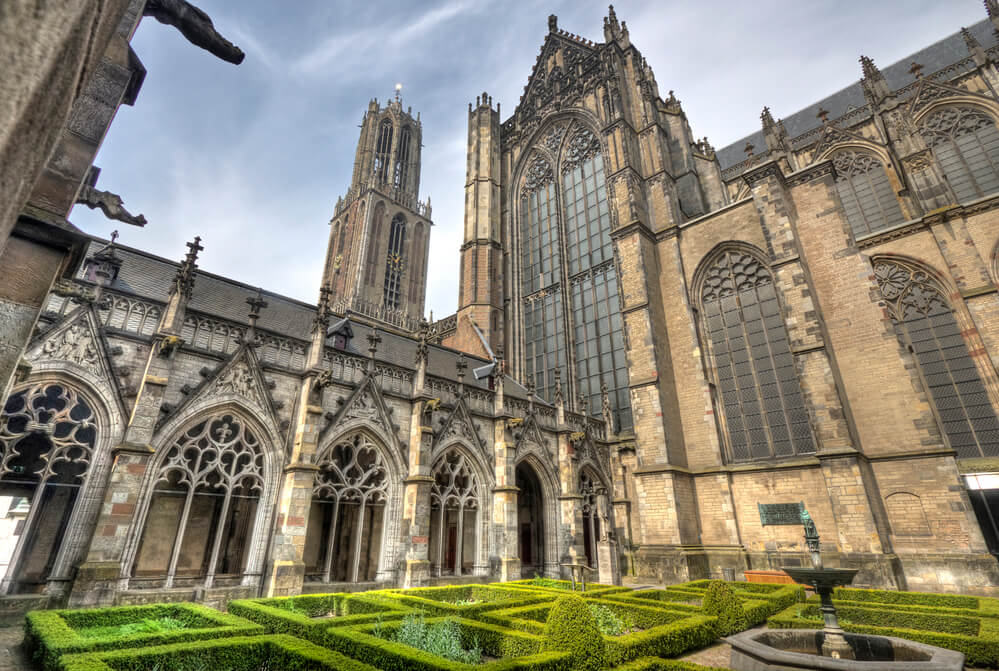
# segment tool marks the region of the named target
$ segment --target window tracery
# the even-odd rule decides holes
[[[999,134],[994,119],[984,112],[972,107],[948,107],[932,112],[922,122],[919,128],[927,143],[931,148],[959,202],[982,197],[999,189]]]
[[[36,590],[44,586],[60,549],[65,532],[76,507],[80,491],[87,481],[94,455],[97,435],[96,416],[88,403],[75,389],[58,383],[40,382],[9,396],[0,417],[0,495],[28,498],[28,512],[2,582],[1,592]]]
[[[446,562],[456,575],[462,575],[464,565],[466,540],[466,522],[470,522],[473,530],[477,529],[479,502],[478,494],[479,488],[478,478],[463,452],[453,449],[446,452],[434,469],[432,476],[434,481],[431,487],[431,523],[435,516],[437,523],[431,534],[436,539],[436,573],[440,575]],[[453,518],[455,533],[453,541],[448,533]],[[449,536],[448,540],[447,557],[445,557],[445,535]]]
[[[385,119],[380,123],[378,134],[373,167],[373,172],[377,183],[383,184],[388,181],[388,175],[390,156],[392,145],[393,127],[390,119]]]
[[[836,184],[848,221],[855,238],[866,235],[903,222],[905,219],[888,177],[885,167],[877,157],[867,152],[847,150],[838,152],[832,157],[837,176]]]
[[[374,538],[373,530],[380,524],[388,494],[389,476],[382,450],[364,435],[359,433],[338,442],[316,463],[319,468],[313,492],[314,508],[319,504],[325,514],[310,516],[310,527],[314,524],[322,526],[323,534],[322,581],[349,580],[353,582],[374,578],[381,539]],[[361,559],[365,559],[365,566],[362,572]]]
[[[900,340],[909,348],[915,358],[936,409],[942,429],[959,458],[970,458],[999,456],[999,421],[954,315],[940,288],[924,270],[901,262],[883,259],[874,264],[875,278],[882,298],[886,304]]]
[[[206,587],[213,586],[216,576],[242,574],[246,567],[248,536],[252,533],[264,482],[264,453],[258,438],[243,419],[231,413],[219,413],[197,423],[185,431],[168,449],[157,471],[153,499],[146,517],[142,539],[133,575],[137,577],[165,577],[165,587],[171,587],[177,577],[204,578]],[[172,548],[165,554],[165,538],[172,538]],[[166,557],[170,558],[164,567],[160,560]]]
[[[756,258],[745,252],[730,250],[721,254],[707,270],[701,292],[706,329],[714,362],[728,436],[729,460],[736,462],[815,453],[810,423],[771,274]]]

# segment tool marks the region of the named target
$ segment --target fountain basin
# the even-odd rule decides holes
[[[828,586],[832,588],[850,584],[859,569],[829,568],[782,567],[783,571],[787,573],[796,582],[802,584],[809,584],[817,589]]]
[[[822,630],[783,629],[779,630],[748,631],[725,638],[732,647],[730,667],[736,671],[795,671],[808,669],[830,671],[962,671],[965,657],[962,653],[899,638],[846,633],[842,635],[854,653],[855,659],[839,659],[819,655],[826,635]]]

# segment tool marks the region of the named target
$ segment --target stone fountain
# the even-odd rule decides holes
[[[851,583],[859,569],[823,568],[820,550],[820,539],[815,525],[807,511],[802,508],[801,519],[805,532],[805,539],[813,567],[783,567],[796,582],[811,585],[820,598],[823,626],[821,630],[790,629],[746,631],[726,638],[732,647],[730,667],[736,671],[790,671],[800,669],[820,669],[827,671],[962,671],[965,656],[958,652],[898,638],[847,633],[839,625],[832,597],[834,589]]]

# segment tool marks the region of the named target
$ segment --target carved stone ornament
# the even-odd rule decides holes
[[[101,373],[100,359],[98,351],[98,346],[94,339],[92,332],[85,322],[78,322],[46,341],[41,350],[43,356],[52,359],[57,359],[74,363],[86,369],[97,373]]]
[[[771,283],[772,279],[769,272],[751,255],[736,251],[728,251],[715,263],[710,267],[702,289],[702,298],[705,302],[714,300],[758,286]]]
[[[369,421],[373,421],[377,420],[379,415],[375,400],[372,396],[370,391],[366,390],[355,398],[344,414],[345,419],[359,419]]]
[[[431,488],[431,504],[439,508],[456,508],[460,510],[475,509],[479,507],[478,494],[478,481],[474,471],[467,462],[464,454],[455,450],[449,450],[434,468],[433,475],[434,482]]]
[[[920,124],[920,130],[930,148],[946,142],[956,141],[959,137],[970,134],[994,124],[993,119],[983,112],[973,108],[965,107],[947,107],[931,114]]]
[[[930,167],[933,163],[933,156],[931,150],[926,150],[906,157],[903,162],[907,170],[912,173],[920,172]]]
[[[559,125],[550,129],[543,141],[544,145],[553,152],[557,154],[559,148],[566,131],[566,125]]]
[[[936,283],[923,270],[887,260],[880,260],[874,266],[875,280],[894,320],[901,321],[944,311],[949,309]]]
[[[245,364],[239,364],[231,367],[216,379],[214,386],[214,390],[216,394],[223,394],[230,393],[242,397],[256,397],[256,386],[255,379],[252,373]]]
[[[168,357],[184,342],[182,338],[174,335],[168,335],[159,340],[157,344],[157,353],[163,357]]]
[[[528,168],[523,189],[524,194],[538,190],[550,183],[553,179],[553,171],[548,161],[543,156],[536,156],[531,162]]]
[[[42,486],[52,477],[62,484],[81,484],[91,461],[96,439],[96,426],[94,413],[84,399],[73,389],[59,384],[39,383],[9,396],[0,419],[0,449],[2,453],[0,464],[0,477],[37,478]],[[21,440],[33,435],[44,436],[45,441],[27,441]]]
[[[600,152],[600,142],[589,129],[582,128],[571,138],[566,149],[562,165],[562,169],[563,173],[570,171],[594,155]]]
[[[876,169],[884,169],[882,162],[874,155],[866,152],[848,151],[841,151],[836,153],[833,158],[833,162],[837,175],[841,178],[849,178],[855,176],[862,175]]]

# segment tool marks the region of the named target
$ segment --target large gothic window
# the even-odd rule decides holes
[[[923,270],[897,261],[879,260],[874,265],[875,275],[882,298],[886,302],[898,336],[914,355],[936,409],[944,433],[959,458],[999,457],[999,423],[975,364],[970,355],[955,318],[940,289]]]
[[[388,182],[390,157],[392,145],[393,128],[390,120],[386,119],[379,125],[378,135],[376,144],[373,169],[376,182],[382,184]]]
[[[999,132],[991,116],[973,107],[947,107],[929,114],[920,125],[921,133],[931,148],[959,202],[964,202],[985,196],[999,189]]]
[[[705,324],[712,351],[728,437],[728,458],[732,463],[815,453],[810,423],[771,274],[755,257],[741,251],[730,250],[722,253],[707,270],[701,295]]]
[[[319,470],[314,488],[305,553],[307,578],[324,582],[374,581],[378,570],[382,535],[385,520],[384,512],[389,483],[388,473],[382,451],[363,434],[356,434],[334,444],[318,461]]]
[[[837,175],[836,186],[852,231],[855,238],[860,237],[903,222],[904,216],[883,164],[875,155],[866,152],[848,151],[840,151],[834,155],[833,160]]]
[[[393,309],[398,309],[402,298],[401,281],[405,264],[403,255],[406,233],[406,220],[402,213],[397,213],[391,222],[383,290],[383,303],[386,308]]]
[[[380,267],[380,257],[379,253],[381,240],[381,233],[385,216],[385,202],[379,201],[373,210],[370,231],[371,230],[367,252],[366,282],[370,285],[374,285],[377,279],[377,274]]]
[[[231,413],[222,413],[200,421],[185,431],[169,448],[159,466],[141,540],[132,573],[133,578],[163,583],[165,587],[196,582],[212,587],[218,581],[238,584],[245,570],[258,513],[259,497],[264,483],[263,468],[263,450],[257,437],[243,419]]]
[[[397,188],[405,189],[408,177],[410,153],[410,149],[412,134],[411,128],[407,126],[400,132],[399,144],[397,154],[394,183]]]
[[[478,496],[479,483],[474,472],[464,454],[452,449],[445,453],[433,470],[433,482],[431,489],[430,531],[429,540],[432,549],[431,568],[435,575],[453,574],[457,576],[471,573],[475,566],[479,539],[478,511],[480,506]]]
[[[95,414],[87,403],[75,390],[57,383],[39,383],[9,396],[0,418],[0,503],[14,522],[0,539],[0,551],[7,563],[0,592],[41,592],[51,575],[81,490],[87,480],[96,440]]]
[[[623,328],[610,232],[611,218],[599,139],[590,131],[578,125],[554,127],[543,140],[544,150],[558,156],[558,179],[541,149],[529,160],[520,200],[521,262],[521,291],[524,298],[525,373],[534,378],[540,395],[551,400],[554,388],[554,369],[573,368],[572,382],[576,395],[584,397],[589,408],[601,407],[601,385],[607,385],[617,429],[629,429],[632,425]]]

